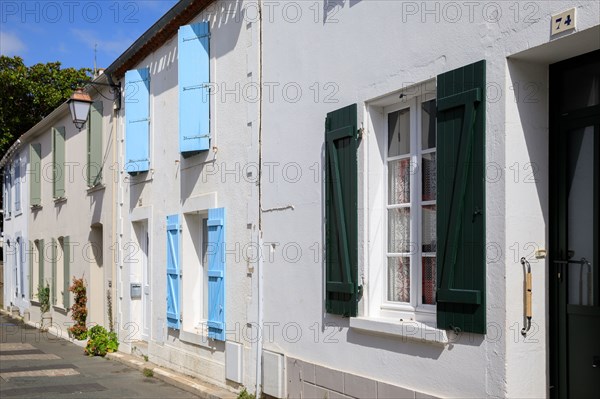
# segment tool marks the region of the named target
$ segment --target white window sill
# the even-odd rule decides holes
[[[213,340],[209,338],[207,333],[204,329],[200,328],[196,328],[194,332],[186,331],[182,329],[180,332],[179,337],[180,341],[197,345],[208,348],[211,348],[215,345],[211,345]]]
[[[94,186],[88,187],[87,192],[87,194],[90,194],[98,191],[105,190],[106,186],[104,184],[100,183]]]
[[[447,345],[449,342],[447,331],[438,329],[416,321],[398,321],[390,319],[378,318],[354,317],[350,319],[350,328],[352,328],[368,334],[381,334],[390,336],[401,337],[404,341],[409,340],[418,341],[442,345]]]

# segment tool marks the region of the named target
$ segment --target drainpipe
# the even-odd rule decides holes
[[[262,51],[263,37],[263,31],[262,0],[258,1],[259,27],[258,25],[259,33],[258,37],[259,43],[259,55],[258,59],[259,65],[258,77],[259,85],[258,124],[258,162],[258,176],[259,180],[258,191],[258,225],[257,240],[259,251],[257,266],[257,303],[258,317],[256,367],[255,397],[260,399],[262,390],[261,383],[262,370],[263,326],[263,260],[259,250],[263,248],[262,223],[262,116],[263,94],[263,55]]]
[[[122,327],[123,323],[122,310],[122,300],[124,288],[122,284],[122,266],[121,262],[122,234],[122,187],[122,173],[123,165],[120,165],[120,151],[122,147],[119,143],[124,141],[119,137],[120,129],[122,108],[115,112],[114,123],[115,128],[114,137],[113,164],[115,168],[116,178],[115,190],[113,190],[113,214],[114,216],[113,231],[117,233],[113,236],[116,244],[114,247],[117,252],[114,257],[114,261],[113,266],[116,271],[116,278],[114,284],[114,289],[115,293],[114,297],[116,302],[115,310],[118,321],[118,326]],[[120,97],[119,101],[124,100]]]

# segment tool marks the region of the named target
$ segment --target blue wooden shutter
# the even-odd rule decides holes
[[[204,22],[196,24],[181,26],[178,33],[179,59],[178,65],[179,93],[179,130],[180,150],[184,157],[191,155],[210,148],[210,113],[208,85],[210,81],[209,48],[209,22]]]
[[[356,316],[360,294],[360,288],[358,284],[358,222],[357,195],[358,173],[357,155],[358,141],[357,118],[357,105],[354,104],[327,114],[325,134],[326,150],[326,211],[326,309],[328,313],[346,316]]]
[[[437,166],[437,229],[438,251],[437,328],[485,334],[486,330],[485,272],[486,268],[485,249],[485,111],[485,61],[481,61],[437,76],[437,144],[438,161]]]
[[[180,329],[180,300],[179,296],[180,290],[180,228],[178,215],[172,215],[167,217],[167,324],[169,328]]]
[[[209,338],[225,341],[225,208],[216,208],[214,209],[209,209],[207,225],[208,227],[208,320],[208,332]]]
[[[126,86],[125,103],[126,135],[126,151],[125,170],[131,174],[149,171],[149,123],[150,97],[149,95],[150,77],[148,68],[127,71],[125,75]]]

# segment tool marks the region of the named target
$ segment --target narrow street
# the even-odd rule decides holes
[[[99,357],[89,357],[85,355],[83,349],[67,341],[39,331],[30,327],[17,324],[14,320],[2,315],[0,319],[0,398],[48,398],[194,398],[193,394],[167,384],[155,378],[145,376],[137,370],[115,361]]]

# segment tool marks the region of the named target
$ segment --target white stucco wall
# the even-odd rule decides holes
[[[207,339],[193,329],[192,319],[197,317],[200,291],[188,282],[197,275],[198,263],[191,248],[189,225],[183,215],[199,212],[204,215],[209,208],[225,207],[226,211],[226,271],[225,312],[228,340],[244,344],[244,385],[254,386],[255,351],[251,342],[243,340],[241,331],[254,317],[252,295],[255,279],[251,262],[242,257],[242,247],[257,240],[258,202],[256,182],[257,168],[241,170],[245,165],[258,162],[257,119],[257,103],[248,104],[240,99],[240,90],[221,97],[221,90],[231,89],[257,79],[257,24],[248,23],[238,14],[242,8],[231,2],[217,2],[188,23],[210,21],[210,80],[216,83],[211,101],[211,150],[184,159],[179,152],[178,79],[178,59],[177,34],[132,69],[150,67],[150,171],[133,177],[122,174],[122,224],[124,244],[137,241],[132,222],[148,220],[150,237],[152,323],[149,345],[150,359],[191,375],[202,376],[219,385],[226,385],[224,343]],[[175,214],[181,215],[183,245],[181,263],[183,276],[181,302],[183,316],[182,331],[166,329],[166,218]],[[141,301],[129,299],[129,284],[142,278],[138,266],[124,264],[120,279],[121,301],[121,324],[141,322]],[[123,127],[127,106],[125,101],[120,116],[120,138],[124,133]],[[141,334],[135,333],[132,338],[141,340]]]
[[[453,397],[542,397],[547,395],[546,287],[543,261],[534,266],[534,320],[540,331],[525,342],[519,332],[522,322],[522,289],[523,271],[510,249],[516,242],[522,248],[530,241],[545,246],[547,215],[547,157],[546,64],[519,70],[515,64],[507,68],[508,56],[549,42],[550,15],[577,6],[578,32],[600,24],[597,2],[535,2],[531,3],[487,2],[468,5],[456,3],[449,9],[442,3],[418,3],[375,1],[353,1],[331,4],[330,19],[324,23],[322,3],[299,3],[264,11],[273,21],[264,23],[263,42],[264,82],[278,82],[274,101],[263,102],[263,163],[272,162],[279,167],[272,181],[262,175],[263,209],[293,205],[293,209],[263,214],[264,242],[278,242],[273,260],[265,262],[265,322],[278,323],[272,340],[265,341],[265,348],[314,363],[384,381],[434,395]],[[500,177],[487,178],[486,191],[486,239],[489,247],[486,284],[488,336],[462,334],[459,341],[443,347],[392,337],[368,335],[349,327],[348,320],[324,313],[322,246],[324,217],[322,180],[313,178],[315,166],[323,168],[323,125],[326,113],[352,103],[359,103],[358,121],[366,130],[359,149],[359,164],[364,166],[369,149],[377,146],[364,109],[368,101],[481,59],[487,60],[486,163],[499,167]],[[536,104],[513,103],[512,81],[542,83]],[[528,171],[521,169],[521,181],[513,181],[509,166],[517,162],[523,168],[526,163],[539,163],[539,184],[527,184],[522,180]],[[361,174],[359,192],[359,226],[368,226],[367,178]],[[370,268],[367,230],[362,241],[360,268],[363,278]],[[302,249],[302,256],[292,262],[284,257],[281,248],[292,243]],[[303,89],[301,98],[284,99],[280,90],[288,83]],[[302,168],[301,181],[280,172],[294,161]],[[298,323],[302,337],[285,337],[285,326]],[[315,83],[322,89],[315,101]],[[372,282],[365,280],[367,293]],[[322,327],[332,322],[337,328]],[[362,315],[369,314],[363,303]],[[456,6],[463,14],[457,18]],[[327,335],[336,342],[326,342]]]

